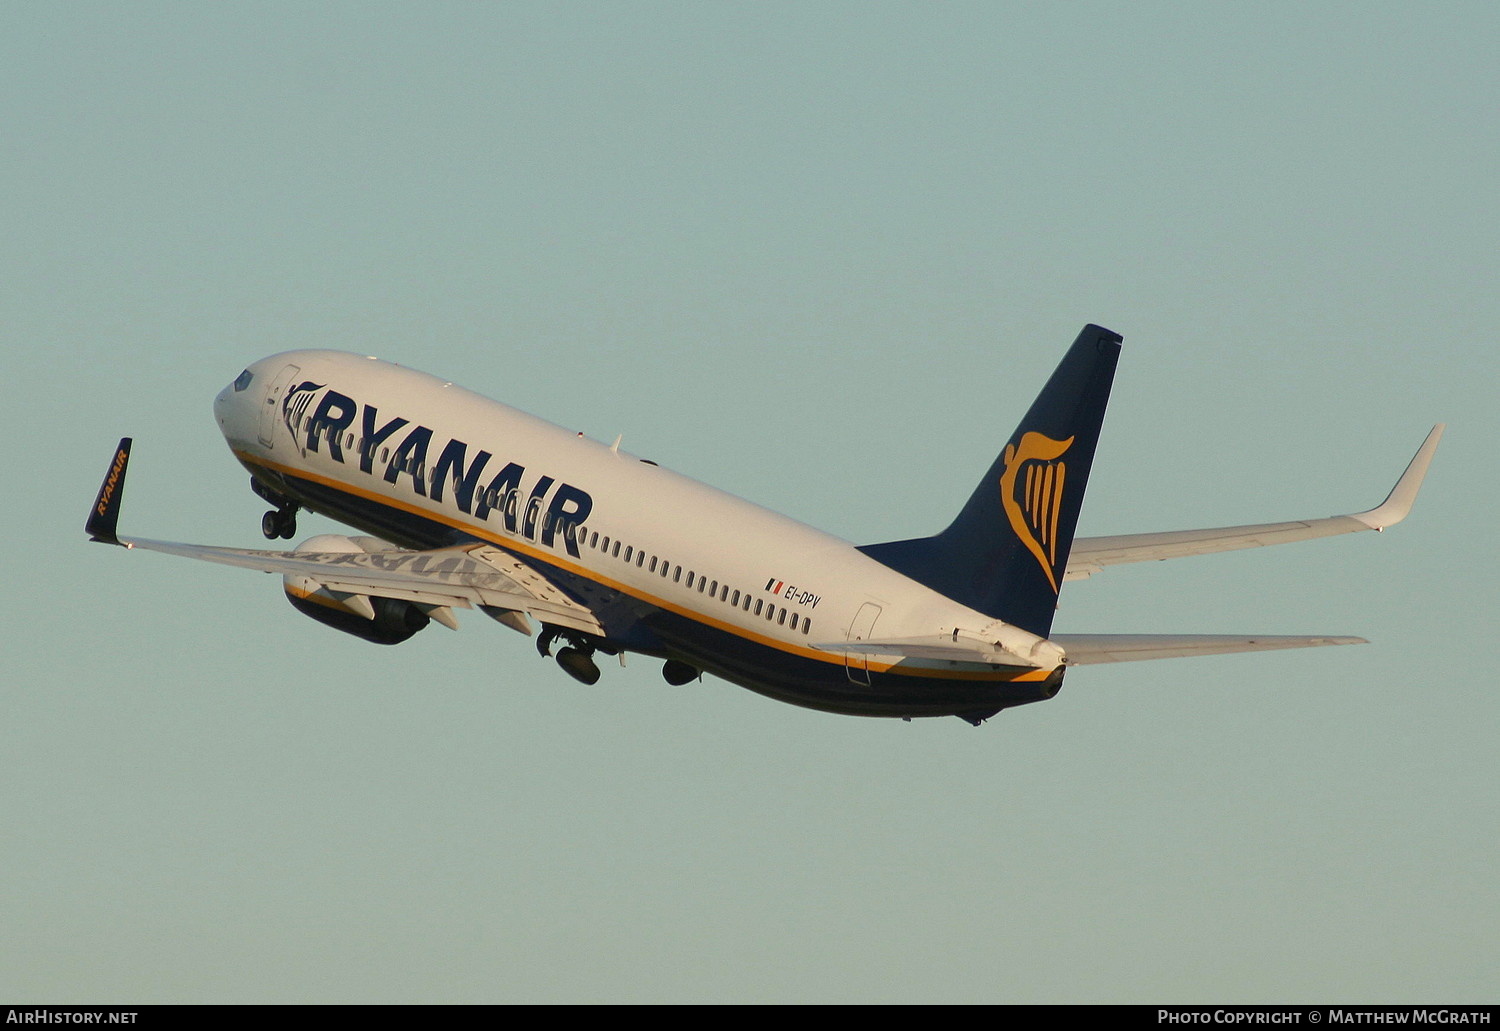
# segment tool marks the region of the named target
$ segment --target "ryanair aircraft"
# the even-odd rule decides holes
[[[950,526],[933,537],[857,546],[636,457],[425,374],[372,358],[316,349],[279,354],[250,365],[214,399],[216,421],[256,492],[272,506],[261,522],[265,537],[291,539],[302,508],[360,530],[360,536],[316,535],[288,551],[214,547],[123,537],[116,530],[131,439],[121,440],[86,526],[92,540],[279,573],[292,606],[322,623],[379,644],[401,643],[433,621],[456,630],[455,609],[475,609],[536,641],[569,675],[592,685],[601,675],[593,657],[634,652],[660,659],[666,681],[683,685],[706,672],[782,701],[835,713],[889,717],[958,716],[976,725],[1006,708],[1052,698],[1073,665],[1349,643],[1360,638],[1323,636],[1051,635],[1060,584],[1112,565],[1268,545],[1391,526],[1407,515],[1443,431],[1435,426],[1383,505],[1359,514],[1251,526],[1073,539],[1123,338],[1092,324],[1084,329]]]

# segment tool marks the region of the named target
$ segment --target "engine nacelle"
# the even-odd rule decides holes
[[[313,578],[302,576],[283,576],[283,589],[288,600],[299,612],[326,625],[377,644],[395,644],[403,642],[427,626],[432,619],[424,608],[408,601],[331,590]],[[295,552],[377,553],[397,548],[373,538],[355,538],[331,534],[312,537],[297,546]]]

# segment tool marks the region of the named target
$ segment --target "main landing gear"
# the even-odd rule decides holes
[[[671,686],[681,686],[701,677],[701,670],[677,659],[669,659],[663,665],[662,674],[665,681]]]
[[[600,680],[600,671],[593,658],[596,651],[611,655],[622,654],[619,646],[607,640],[545,624],[535,643],[540,655],[553,658],[566,673],[583,684],[594,685]],[[678,659],[667,659],[662,670],[664,679],[673,686],[680,686],[702,677],[702,670]],[[567,643],[553,655],[550,647],[560,638]]]
[[[592,657],[595,648],[581,636],[556,626],[545,626],[537,639],[538,653],[545,657],[553,657],[550,649],[553,641],[562,636],[569,643],[557,652],[555,659],[560,667],[576,680],[587,685],[594,685],[600,678],[600,672]]]
[[[594,685],[600,678],[600,672],[591,655],[582,650],[571,647],[561,648],[555,658],[561,668],[575,679],[586,685]]]

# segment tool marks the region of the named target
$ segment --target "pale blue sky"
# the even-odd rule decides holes
[[[1490,1001],[1500,995],[1495,617],[1496,265],[1500,14],[1492,3],[1095,4],[9,4],[0,9],[0,302],[5,428],[13,455],[0,756],[0,1001],[231,1002],[831,1002]],[[262,508],[212,427],[210,398],[249,361],[289,347],[331,346],[375,354],[448,377],[863,543],[936,531],[958,508],[1080,325],[1093,320],[1127,338],[1080,532],[1098,534],[1334,514],[1377,504],[1434,421],[1451,425],[1412,520],[1388,533],[1113,571],[1064,590],[1058,631],[1358,633],[1370,646],[1075,670],[1058,699],[989,722],[859,720],[786,707],[717,681],[672,689],[640,658],[586,689],[487,620],[382,650],[300,618],[269,577],[86,545],[80,525],[117,437],[137,438],[122,527],[135,535],[254,546]]]

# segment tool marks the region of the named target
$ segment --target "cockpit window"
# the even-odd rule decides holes
[[[246,369],[237,377],[233,384],[235,392],[242,392],[249,386],[254,377],[250,369]]]

